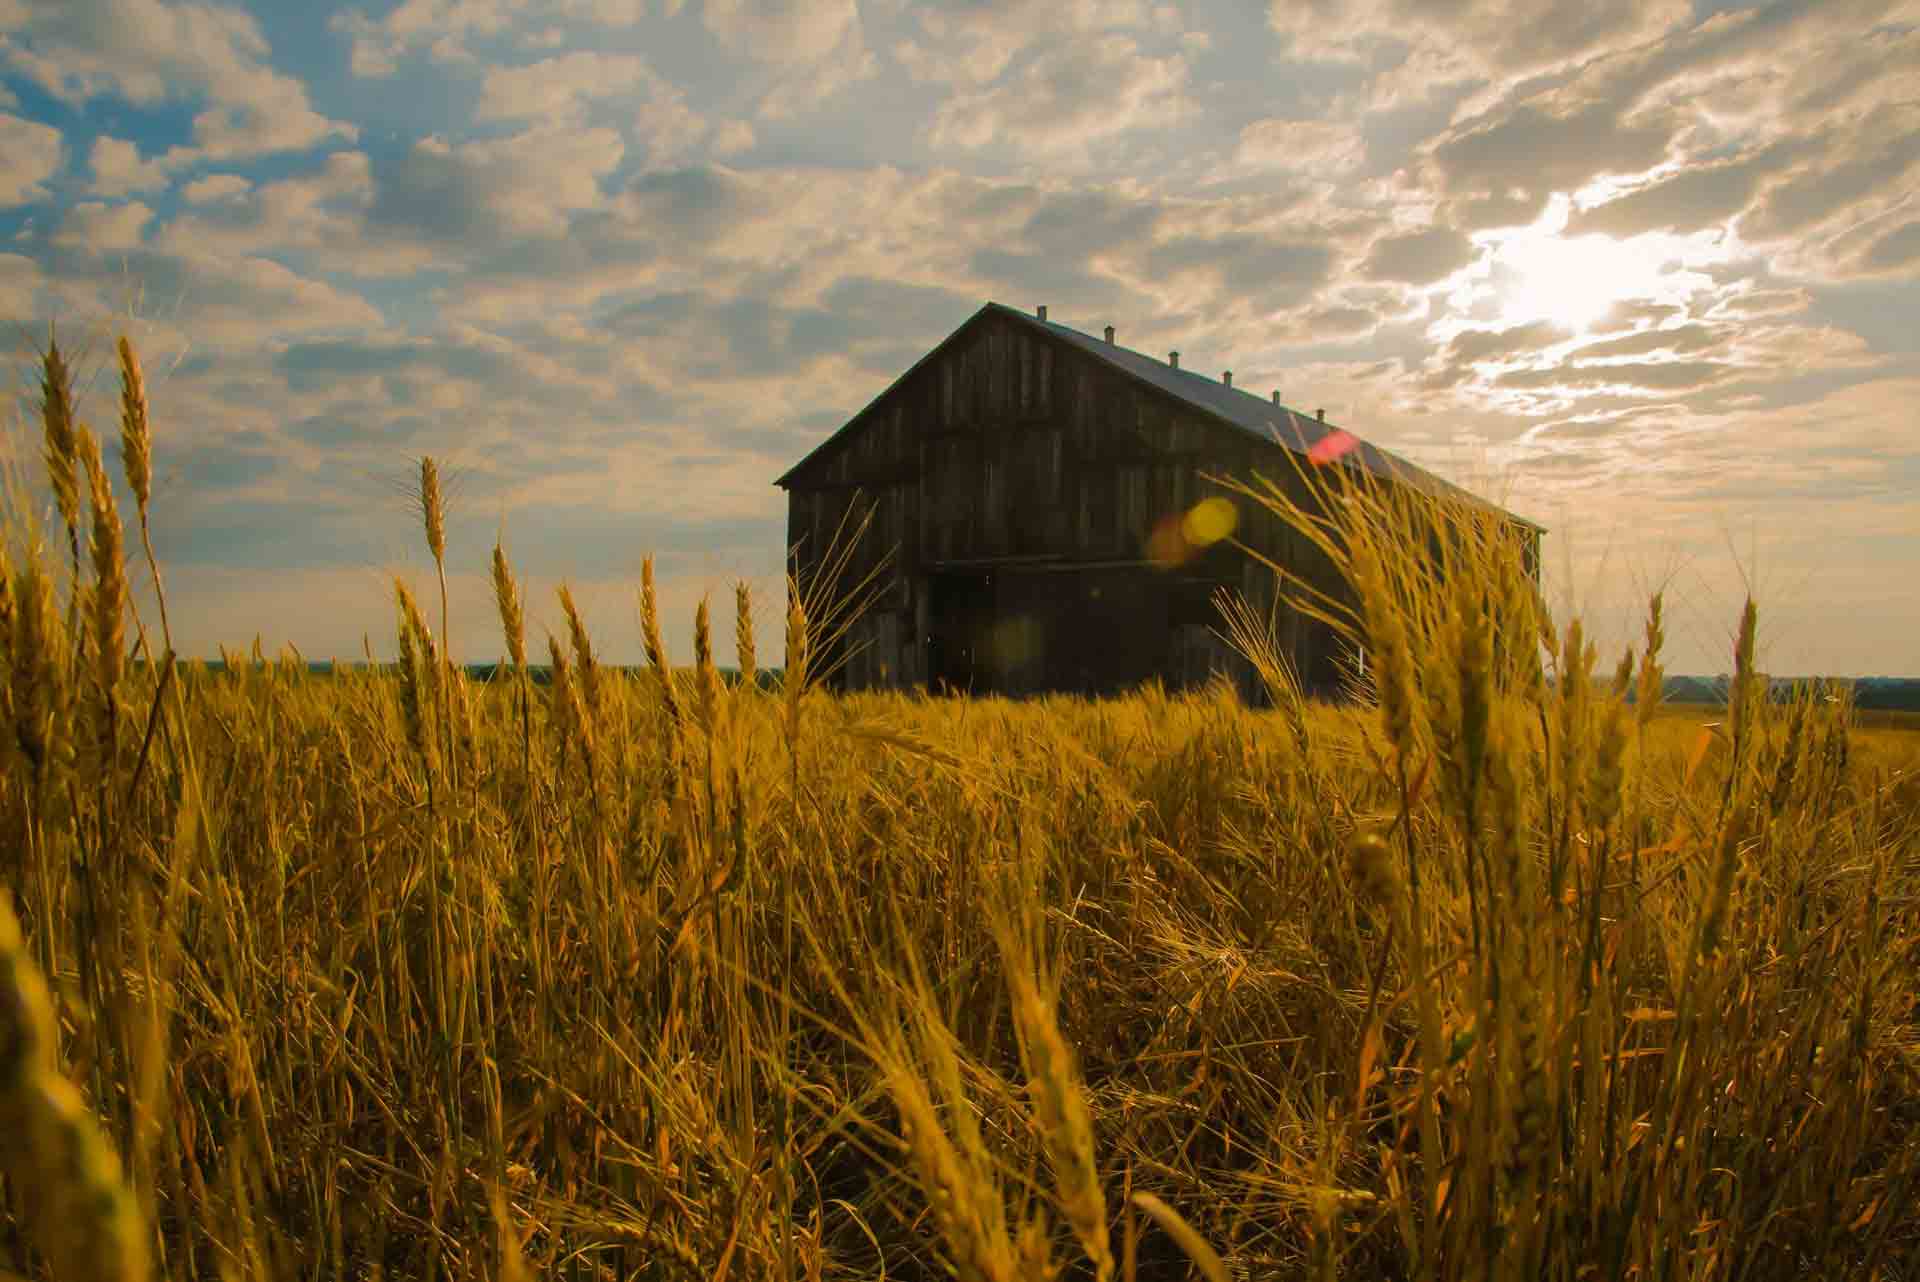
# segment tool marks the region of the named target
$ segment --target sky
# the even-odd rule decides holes
[[[571,583],[606,660],[637,662],[639,561],[655,556],[673,651],[689,656],[693,603],[743,577],[759,591],[762,654],[776,651],[786,500],[771,482],[990,298],[1158,355],[1309,409],[1545,525],[1549,599],[1586,619],[1610,669],[1656,587],[1667,589],[1669,671],[1724,672],[1744,595],[1760,601],[1761,667],[1777,674],[1920,675],[1920,0],[1808,0],[1760,5],[1597,0],[374,0],[367,4],[0,0],[0,306],[14,466],[37,467],[33,355],[51,323],[80,356],[82,416],[118,437],[111,342],[125,331],[147,361],[156,429],[153,528],[181,650],[294,644],[310,659],[394,652],[393,574],[432,583],[407,476],[423,453],[449,470],[452,652],[485,663],[503,651],[486,572],[497,535],[529,589],[534,650],[561,624],[553,589]]]

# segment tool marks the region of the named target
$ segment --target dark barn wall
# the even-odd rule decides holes
[[[874,518],[837,588],[844,592],[886,560],[883,591],[848,639],[855,651],[841,674],[845,689],[941,684],[1006,693],[1117,691],[1158,675],[1171,686],[1198,684],[1214,669],[1227,671],[1250,697],[1257,695],[1250,670],[1218,642],[1211,592],[1231,586],[1265,614],[1276,600],[1273,574],[1258,562],[1224,545],[1172,571],[1148,563],[1147,543],[1156,523],[1221,490],[1207,475],[1250,477],[1256,470],[1296,495],[1300,484],[1285,455],[1012,316],[984,311],[900,380],[790,477],[789,547],[802,584],[811,581],[840,523],[870,509]],[[1269,511],[1235,496],[1240,540],[1333,593],[1341,587],[1322,555]],[[1282,608],[1276,621],[1280,639],[1308,685],[1329,690],[1340,676],[1334,638],[1326,627]]]

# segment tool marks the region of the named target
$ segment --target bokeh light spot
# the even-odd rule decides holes
[[[1351,434],[1337,428],[1330,431],[1310,448],[1307,456],[1311,464],[1318,466],[1330,463],[1352,450],[1358,443],[1358,439]]]
[[[1227,498],[1215,496],[1202,500],[1187,513],[1182,523],[1182,531],[1188,543],[1197,548],[1207,547],[1230,536],[1237,525],[1237,510]]]

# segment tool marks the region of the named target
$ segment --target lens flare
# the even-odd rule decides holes
[[[1162,569],[1173,569],[1185,564],[1207,548],[1231,536],[1237,525],[1237,510],[1228,498],[1216,497],[1206,498],[1184,513],[1169,514],[1158,521],[1148,539],[1147,548],[1149,558]]]
[[[1188,543],[1197,548],[1204,548],[1229,537],[1237,525],[1237,510],[1227,498],[1215,496],[1204,499],[1189,510],[1182,522],[1182,532]]]
[[[1182,531],[1182,519],[1177,515],[1168,515],[1159,520],[1150,534],[1147,543],[1148,558],[1160,569],[1173,569],[1183,564],[1190,558],[1191,552]]]
[[[1307,457],[1311,464],[1318,466],[1330,463],[1354,449],[1359,443],[1357,438],[1343,430],[1335,428],[1309,449]]]

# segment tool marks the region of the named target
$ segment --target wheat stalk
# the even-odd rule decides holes
[[[58,509],[68,533],[72,561],[76,579],[79,560],[79,509],[77,445],[71,371],[59,349],[50,329],[49,344],[42,361],[41,405],[44,437],[44,456]]]
[[[754,627],[750,586],[745,580],[736,581],[734,588],[735,603],[736,652],[742,690],[752,691],[757,685],[757,669]]]
[[[142,546],[153,581],[162,627],[163,640],[169,653],[174,649],[161,573],[152,545],[149,519],[152,479],[152,431],[149,404],[140,360],[128,338],[123,334],[116,343],[122,386],[121,442],[123,469],[136,503]]]
[[[694,643],[695,655],[697,704],[701,729],[710,736],[717,732],[717,719],[720,705],[721,683],[714,657],[711,638],[710,601],[704,596],[696,608]]]
[[[492,558],[492,583],[509,657],[515,668],[523,671],[526,667],[525,622],[519,591],[501,545],[497,541]]]
[[[682,720],[682,713],[676,694],[672,671],[660,630],[652,556],[643,559],[640,606],[643,646],[646,659],[657,680],[669,725],[669,743],[677,742]]]
[[[1045,1151],[1052,1167],[1061,1211],[1094,1268],[1096,1282],[1110,1282],[1114,1268],[1106,1206],[1095,1159],[1093,1128],[1083,1088],[1070,1051],[1055,1018],[1053,1004],[1041,992],[1023,948],[1001,943],[1015,1019],[1031,1062],[1031,1095]]]
[[[580,696],[582,726],[590,737],[599,727],[603,711],[601,674],[584,621],[568,585],[562,584],[556,593],[567,623]]]
[[[89,603],[93,633],[94,675],[100,695],[100,730],[106,763],[114,761],[119,708],[118,694],[124,671],[124,619],[129,593],[123,558],[122,526],[96,438],[81,424],[76,429],[76,448],[88,478],[91,513],[91,554],[95,580]]]
[[[140,1282],[150,1275],[145,1228],[135,1200],[123,1182],[119,1161],[80,1094],[57,1070],[54,1011],[46,986],[30,957],[7,895],[0,890],[0,1160],[27,1212],[26,1223],[52,1268],[52,1275],[64,1282]]]

